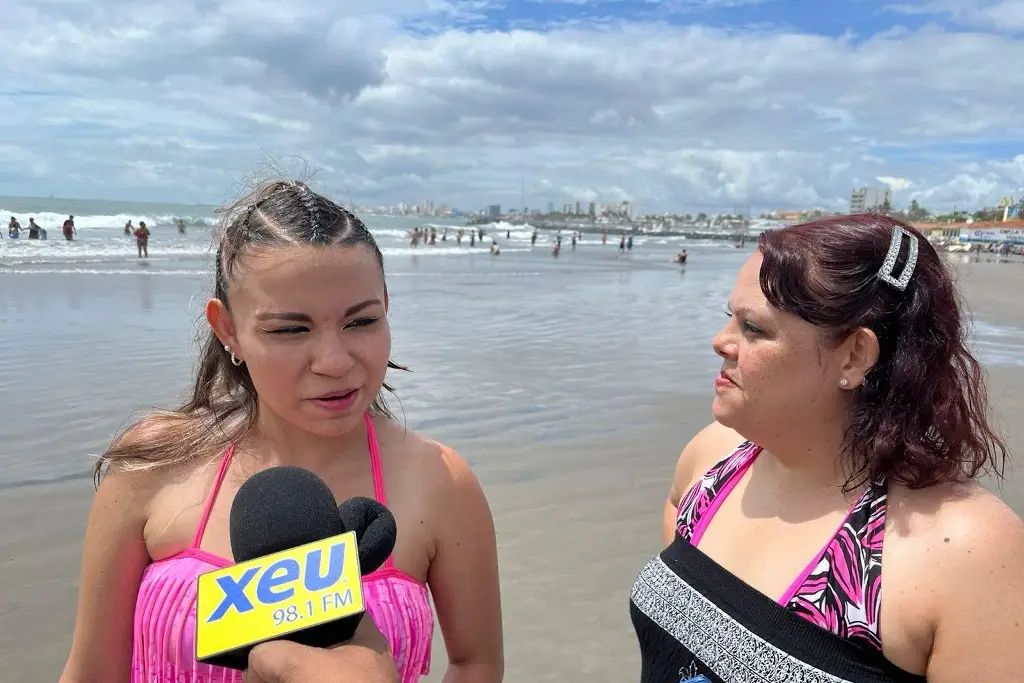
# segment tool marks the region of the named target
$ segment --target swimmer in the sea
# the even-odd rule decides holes
[[[69,215],[68,219],[65,220],[62,227],[62,231],[64,236],[67,241],[73,241],[74,237],[77,233],[77,228],[75,227],[73,215]]]

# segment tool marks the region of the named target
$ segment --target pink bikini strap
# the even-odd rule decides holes
[[[370,455],[375,497],[377,501],[383,505],[387,506],[387,501],[379,447],[373,423],[369,413],[365,413],[364,418],[367,434],[367,438]],[[390,555],[384,563],[384,568],[391,569],[394,565]]]
[[[200,545],[211,511],[224,478],[227,472],[229,464],[235,448],[235,444],[230,444],[226,450],[223,457],[215,478],[212,490],[203,510],[192,545],[192,549],[199,549]]]

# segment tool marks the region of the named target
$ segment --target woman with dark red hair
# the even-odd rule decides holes
[[[1024,670],[1024,523],[1003,503],[975,482],[986,469],[1001,477],[1007,448],[989,423],[982,369],[967,347],[964,316],[949,271],[933,248],[914,228],[888,217],[854,214],[763,233],[757,251],[740,270],[728,306],[728,322],[712,343],[723,364],[715,383],[714,422],[693,438],[680,455],[664,514],[665,550],[642,570],[632,590],[631,613],[641,646],[643,682],[782,683],[1019,682]]]

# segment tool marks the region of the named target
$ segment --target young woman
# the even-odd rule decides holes
[[[887,217],[858,214],[763,233],[757,250],[741,269],[729,302],[729,320],[712,344],[722,361],[712,408],[716,421],[696,436],[681,454],[665,508],[663,535],[667,548],[641,571],[632,591],[631,612],[641,648],[643,682],[674,683],[678,681],[848,683],[1020,681],[1024,656],[1024,523],[1004,504],[974,481],[984,469],[1002,470],[1006,448],[989,425],[982,369],[966,347],[964,320],[949,273],[937,253],[915,229]]]
[[[447,683],[497,683],[503,677],[503,651],[495,536],[490,511],[479,484],[465,462],[452,449],[416,435],[396,423],[381,396],[390,362],[391,341],[382,255],[367,228],[354,215],[295,181],[267,183],[227,214],[216,254],[215,297],[205,307],[209,329],[191,399],[178,409],[143,418],[116,439],[97,467],[98,487],[86,532],[76,628],[62,683],[118,683],[241,682],[242,673],[194,662],[195,579],[202,573],[232,564],[227,517],[238,486],[257,471],[277,465],[297,465],[315,472],[330,485],[338,500],[371,494],[393,511],[400,529],[397,547],[383,567],[364,579],[368,610],[390,643],[403,683],[412,683],[428,670],[433,629],[432,595],[448,651]]]

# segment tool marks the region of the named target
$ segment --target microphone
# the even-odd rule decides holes
[[[249,651],[259,643],[281,638],[314,647],[329,647],[352,638],[365,610],[360,576],[374,572],[392,553],[398,536],[393,513],[374,499],[357,496],[337,505],[328,484],[311,472],[299,467],[275,467],[257,473],[239,488],[230,510],[230,541],[236,565],[200,575],[197,588],[196,661],[239,670],[246,670]]]

